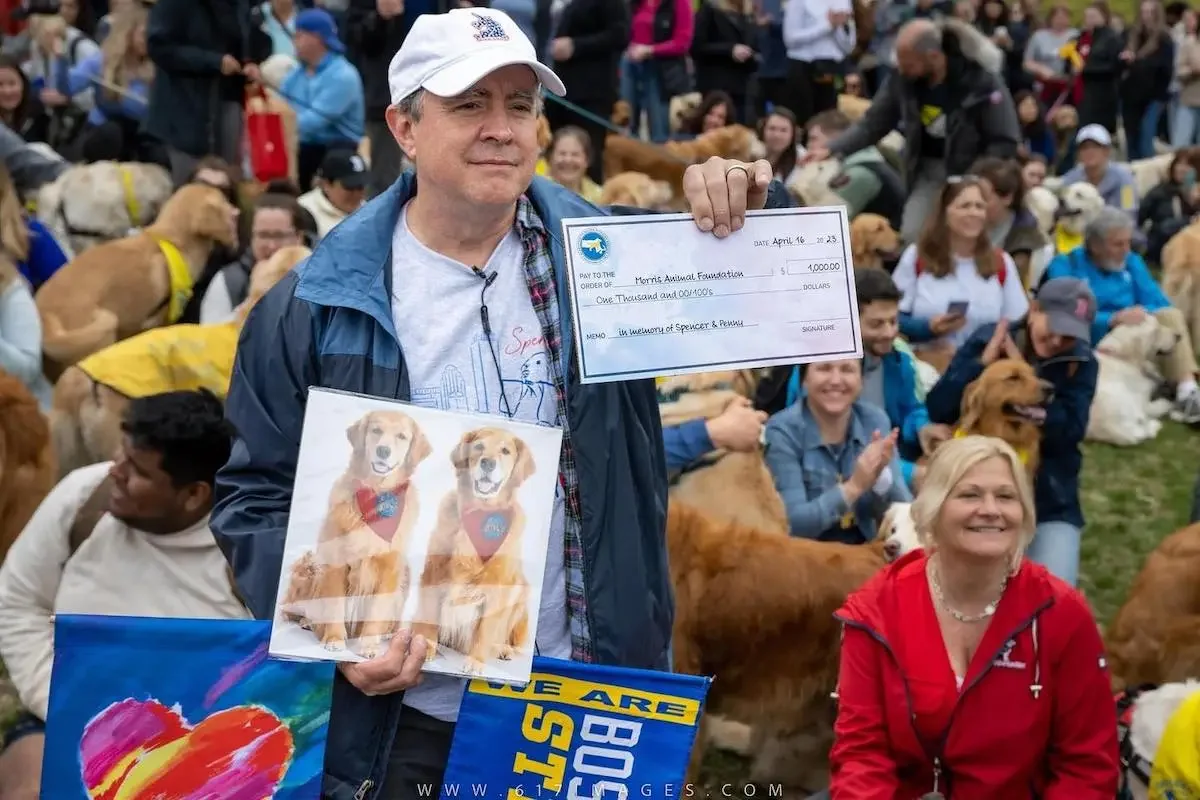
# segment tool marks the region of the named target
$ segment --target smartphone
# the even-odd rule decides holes
[[[969,301],[954,301],[949,304],[947,313],[953,315],[965,315],[969,307]]]

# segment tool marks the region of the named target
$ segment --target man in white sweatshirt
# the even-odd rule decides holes
[[[10,550],[0,569],[0,653],[24,710],[0,752],[0,800],[35,800],[38,796],[53,657],[53,615],[63,613],[190,618],[249,618],[228,577],[227,564],[208,526],[215,475],[229,457],[234,431],[218,398],[204,390],[170,392],[133,400],[122,425],[123,437],[114,461],[84,467],[67,475],[46,497]]]

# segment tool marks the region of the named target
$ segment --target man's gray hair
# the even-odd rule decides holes
[[[1085,227],[1084,232],[1084,239],[1086,246],[1090,249],[1095,245],[1104,242],[1111,233],[1118,231],[1132,231],[1134,227],[1133,220],[1126,211],[1105,205]]]
[[[943,51],[943,40],[942,31],[934,26],[929,29],[920,31],[914,38],[912,45],[913,51],[920,54],[925,54],[939,52]]]
[[[418,88],[395,104],[397,111],[411,118],[414,123],[419,122],[422,115],[423,104],[426,94],[426,89]],[[534,92],[534,113],[539,116],[543,113],[544,105],[543,87],[539,83]]]

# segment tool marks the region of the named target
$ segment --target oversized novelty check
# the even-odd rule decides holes
[[[844,206],[748,212],[743,229],[722,240],[699,230],[689,214],[564,219],[563,223],[571,290],[571,304],[582,383],[596,383],[681,374],[857,358],[862,354],[848,222]]]

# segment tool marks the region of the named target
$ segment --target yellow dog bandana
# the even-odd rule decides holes
[[[134,399],[168,391],[208,389],[222,399],[228,393],[239,334],[237,322],[205,325],[184,324],[155,328],[116,343],[78,362],[77,366],[96,382],[107,386],[129,398]]]
[[[1057,254],[1067,254],[1083,244],[1083,234],[1075,234],[1068,231],[1059,223],[1055,228],[1054,234],[1055,238],[1055,248]]]
[[[187,261],[177,247],[171,242],[159,237],[156,241],[166,261],[169,275],[169,289],[168,310],[166,324],[171,325],[177,322],[182,316],[186,306],[193,294],[194,284]]]
[[[1028,454],[1025,450],[1017,449],[1016,451],[1019,459],[1023,465],[1028,466]],[[963,428],[956,428],[953,435],[953,438],[958,439],[966,438],[969,434]]]
[[[1200,796],[1200,690],[1190,694],[1172,715],[1164,730],[1154,757],[1149,786],[1149,800],[1197,800]]]

